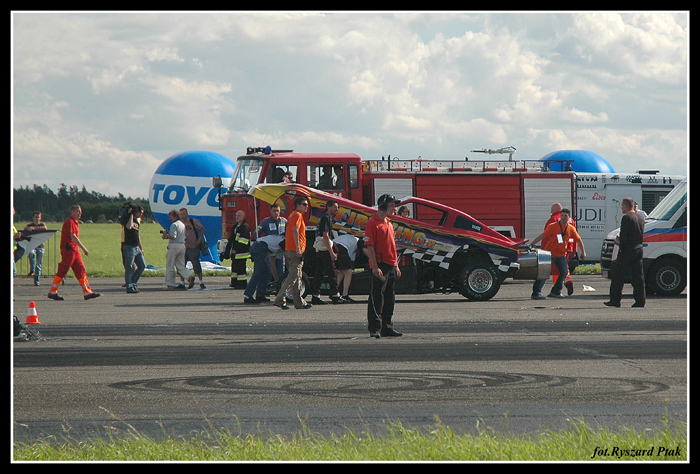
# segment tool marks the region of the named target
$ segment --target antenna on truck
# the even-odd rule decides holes
[[[470,152],[478,153],[493,154],[509,154],[509,161],[513,161],[513,155],[517,152],[516,148],[512,146],[507,146],[509,147],[504,147],[496,149],[486,149],[486,148],[478,150],[471,150]]]

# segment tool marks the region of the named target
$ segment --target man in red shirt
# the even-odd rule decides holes
[[[392,320],[395,302],[395,293],[394,286],[395,280],[401,276],[398,261],[393,227],[389,218],[394,212],[396,205],[400,202],[391,195],[385,194],[378,199],[378,212],[369,219],[365,226],[364,246],[367,252],[372,274],[367,314],[370,337],[378,338],[383,337],[397,337],[403,334],[394,330]]]
[[[570,211],[567,209],[562,209],[560,219],[555,222],[550,224],[545,228],[544,232],[532,241],[532,246],[546,237],[549,239],[545,250],[551,251],[552,265],[557,267],[559,273],[556,281],[549,295],[551,297],[563,298],[561,292],[568,270],[567,254],[570,239],[572,239],[580,246],[582,260],[586,257],[585,249],[582,241],[574,226],[570,224]],[[533,286],[532,299],[541,299],[542,297],[540,293],[546,280],[536,280]]]
[[[58,295],[58,289],[69,269],[73,270],[75,276],[82,287],[84,299],[86,300],[99,297],[99,293],[93,292],[90,286],[86,274],[86,270],[80,252],[81,249],[85,255],[89,255],[89,251],[79,239],[79,220],[82,215],[82,210],[79,205],[75,205],[70,208],[71,213],[70,217],[65,221],[62,227],[60,247],[62,259],[58,267],[47,298],[60,301],[65,299]]]
[[[306,247],[306,227],[304,219],[304,213],[309,209],[309,203],[307,197],[297,197],[294,202],[295,206],[295,210],[290,216],[287,222],[285,236],[285,258],[288,269],[288,276],[281,284],[275,300],[274,305],[282,309],[288,309],[285,298],[288,291],[291,289],[294,301],[294,305],[296,309],[310,309],[312,305],[304,301],[301,296],[301,290],[303,279],[303,262],[302,258]]]

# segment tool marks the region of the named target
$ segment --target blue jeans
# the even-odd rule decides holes
[[[136,245],[124,245],[123,248],[125,275],[125,281],[128,288],[134,287],[138,281],[144,270],[146,265],[144,255],[141,249]],[[134,264],[136,264],[136,270],[132,269]]]
[[[552,265],[557,267],[559,274],[557,279],[550,293],[557,295],[561,294],[564,282],[568,273],[568,262],[566,256],[560,257],[551,257]],[[532,291],[532,296],[539,296],[546,282],[546,278],[542,280],[535,280]]]
[[[268,283],[272,280],[272,274],[270,262],[270,255],[267,244],[263,242],[255,242],[250,249],[250,254],[254,263],[254,267],[252,275],[246,286],[244,293],[244,297],[251,298],[257,293],[257,297],[261,298],[265,296]]]
[[[28,254],[30,271],[34,272],[34,282],[38,283],[41,275],[43,258],[45,249],[42,247],[38,247]]]

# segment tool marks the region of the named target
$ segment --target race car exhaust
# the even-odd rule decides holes
[[[520,247],[518,262],[521,266],[513,278],[517,280],[537,280],[548,279],[551,273],[551,256],[550,252],[544,250],[532,248],[527,245]]]

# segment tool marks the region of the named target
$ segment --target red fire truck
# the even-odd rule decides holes
[[[291,172],[294,182],[371,207],[382,194],[389,193],[407,202],[411,218],[430,224],[442,225],[443,213],[430,206],[419,206],[409,196],[437,202],[468,214],[480,222],[518,243],[533,239],[542,232],[543,225],[550,216],[552,202],[560,202],[571,209],[575,204],[575,178],[572,172],[543,172],[543,163],[536,161],[522,161],[505,160],[462,161],[408,160],[387,159],[363,161],[359,155],[348,153],[302,153],[289,150],[273,150],[269,148],[248,148],[246,154],[238,157],[233,175],[225,192],[221,192],[219,200],[222,216],[222,246],[234,224],[236,211],[243,210],[251,228],[255,228],[260,221],[269,215],[269,204],[253,198],[249,192],[252,186],[268,183],[282,183],[285,174]],[[403,288],[396,288],[398,292],[452,291],[451,283],[438,275],[420,275],[410,258],[404,258],[401,264],[411,268],[401,271],[405,276],[415,272],[415,278],[402,278]],[[289,215],[293,209],[287,208],[287,201],[281,200],[283,217]],[[308,222],[307,232],[315,232],[314,222]],[[353,277],[353,287],[361,284],[361,278]],[[222,179],[214,178],[215,186],[222,186]],[[495,152],[491,150],[476,150],[485,153]]]
[[[558,202],[575,212],[576,180],[573,172],[549,172],[546,163],[533,160],[506,160],[462,161],[407,160],[388,159],[363,161],[358,155],[349,153],[301,153],[290,150],[273,150],[261,148],[248,148],[247,153],[237,158],[234,173],[227,190],[220,196],[223,238],[227,237],[235,221],[235,210],[243,209],[251,227],[269,214],[268,206],[261,206],[247,195],[249,188],[255,184],[283,182],[285,172],[292,172],[294,182],[370,206],[375,205],[378,197],[387,192],[399,198],[413,196],[437,202],[462,211],[504,235],[516,239],[533,239],[542,232],[544,224],[549,217],[552,203]],[[434,223],[438,215],[427,210],[409,209],[413,218]],[[495,150],[472,150],[486,153],[511,152],[511,148]]]

